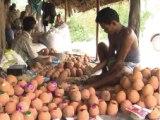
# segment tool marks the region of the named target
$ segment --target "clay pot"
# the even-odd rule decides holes
[[[10,120],[10,118],[8,114],[6,113],[0,113],[0,120]]]
[[[82,101],[83,100],[88,100],[90,96],[90,94],[89,90],[85,89],[84,88],[81,92]]]
[[[15,86],[17,83],[17,78],[16,77],[12,75],[8,75],[6,79],[8,82],[9,83],[13,86]]]
[[[143,78],[149,79],[151,76],[151,70],[148,68],[145,69],[141,71],[141,72],[143,76]]]
[[[4,112],[4,108],[0,102],[0,113],[3,113]]]
[[[136,104],[143,108],[147,107],[146,106],[144,102],[144,100],[141,100]]]
[[[81,95],[80,91],[73,91],[75,92],[70,92],[70,97],[71,101],[80,102],[81,100]]]
[[[79,91],[79,87],[76,85],[71,85],[69,89],[70,92]]]
[[[154,96],[157,100],[157,105],[160,106],[160,93],[156,92],[158,93],[154,93]]]
[[[42,90],[35,90],[34,94],[35,92],[35,97],[37,98],[43,93]]]
[[[31,99],[30,98],[25,96],[26,97],[20,97],[20,102],[26,102],[29,106],[31,102]]]
[[[77,106],[77,111],[86,110],[88,109],[86,105],[84,104],[79,104],[78,108]]]
[[[24,90],[21,86],[17,85],[14,87],[15,95],[19,96],[23,95],[24,91]]]
[[[151,84],[155,92],[159,87],[159,81],[157,77],[156,76],[152,76],[149,80],[148,83]]]
[[[134,83],[133,81],[133,86],[132,84],[133,89],[138,91],[142,90],[142,89],[144,86],[144,84],[142,80],[138,80],[138,78]]]
[[[38,76],[34,78],[36,79],[35,80],[37,81],[38,85],[41,85],[44,81],[44,77],[42,76]]]
[[[3,105],[1,106],[5,106],[6,103],[9,102],[9,95],[7,93],[4,93],[0,94],[0,103]]]
[[[35,99],[36,96],[35,93],[30,93],[32,92],[28,93],[27,92],[26,97],[28,97],[32,100]]]
[[[58,105],[58,106],[61,110],[67,106],[68,106],[69,102],[69,100],[65,100]]]
[[[83,74],[83,70],[79,68],[76,70],[76,75],[77,77],[81,77]]]
[[[57,88],[57,83],[54,81],[50,82],[49,82],[47,86],[47,88],[50,92],[54,92]]]
[[[120,85],[125,89],[127,89],[131,87],[131,82],[127,76],[123,76],[120,81]]]
[[[30,92],[34,92],[36,90],[36,86],[35,86],[30,82],[31,83],[27,83],[27,85],[25,87],[25,92],[28,92],[26,93]]]
[[[131,81],[133,82],[137,80],[142,80],[143,78],[142,73],[140,71],[137,71],[133,72],[133,73]]]
[[[112,116],[116,116],[118,111],[118,103],[115,101],[113,100],[112,99],[108,105],[107,111],[108,115]]]
[[[120,106],[121,106],[121,110],[124,112],[127,112],[127,108],[128,109],[132,107],[132,103],[128,100],[126,100],[122,102]]]
[[[148,84],[145,86],[144,87],[142,90],[143,97],[144,96],[153,95],[154,91],[154,89],[151,84]]]
[[[41,109],[43,105],[43,101],[42,103],[41,99],[37,98],[35,99],[31,102],[31,106],[37,110],[37,111]]]
[[[107,111],[107,103],[103,100],[99,100],[99,111],[100,115],[106,115]]]
[[[70,118],[74,116],[74,110],[73,106],[66,106],[63,110],[63,116],[66,118],[70,117]]]
[[[101,96],[100,94],[101,99],[102,99],[108,102],[109,100],[110,102],[111,96],[111,95],[109,91],[102,91]]]
[[[131,103],[136,103],[140,100],[140,96],[139,93],[135,90],[130,90],[127,95],[129,101],[133,102]]]
[[[78,110],[77,119],[78,120],[89,120],[89,114],[87,110],[80,110],[79,112]]]
[[[59,104],[63,101],[63,99],[59,97],[55,97],[53,100],[54,103],[58,105]]]
[[[91,105],[89,109],[89,114],[92,118],[96,118],[99,114],[99,109],[98,105]]]
[[[38,116],[38,120],[51,120],[51,116],[49,112],[45,111],[40,111],[42,112],[39,112]]]
[[[60,88],[57,88],[55,91],[55,96],[58,97],[63,97],[64,93],[64,89]]]
[[[15,102],[17,105],[19,102],[19,97],[14,95],[15,96],[10,97],[10,100],[9,101]]]
[[[73,106],[75,113],[77,109],[80,104],[79,102],[73,102],[75,101],[72,102],[68,105]]]
[[[27,111],[24,115],[24,120],[35,120],[34,115],[31,111]]]
[[[37,118],[38,114],[37,110],[34,108],[29,108],[29,110],[33,115],[35,120]]]
[[[149,95],[145,97],[144,101],[147,108],[152,108],[156,106],[157,104],[157,100],[153,95]]]
[[[90,95],[95,95],[96,93],[95,89],[93,87],[89,87],[88,89],[90,93]]]
[[[116,96],[116,100],[119,104],[126,100],[126,93],[123,91],[121,91],[117,93]]]
[[[77,68],[73,67],[74,68],[70,69],[71,75],[71,77],[76,77],[76,74]]]
[[[23,88],[27,85],[27,82],[23,80],[19,81],[18,80],[18,85]]]
[[[50,111],[55,108],[57,108],[57,104],[53,102],[52,102],[48,104],[49,111]]]
[[[13,87],[10,83],[5,80],[1,80],[3,81],[0,81],[0,91],[4,92],[8,94],[10,96],[14,95],[14,91]]]
[[[12,101],[8,102],[7,102],[5,106],[5,112],[9,114],[11,114],[16,111],[16,103]]]
[[[55,108],[50,111],[51,117],[53,119],[61,119],[62,117],[62,112],[60,108],[55,107]]]
[[[24,116],[21,112],[18,111],[14,112],[11,116],[11,120],[24,120]]]
[[[148,115],[150,120],[157,120],[159,118],[160,114],[160,110],[157,109],[159,108],[154,108],[152,112]]]
[[[92,105],[97,104],[98,105],[99,104],[99,100],[97,96],[93,95],[91,95],[88,101],[89,105]]]
[[[23,113],[28,111],[29,110],[29,106],[30,106],[27,102],[23,101],[18,103],[16,109],[18,110],[16,111],[22,112],[23,112]]]
[[[39,100],[40,98],[41,100],[44,104],[48,103],[52,101],[52,97],[53,98],[51,93],[44,92],[39,96]]]

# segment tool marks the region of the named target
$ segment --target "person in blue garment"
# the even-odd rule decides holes
[[[85,86],[92,86],[96,88],[101,88],[102,86],[106,86],[115,85],[119,83],[119,78],[125,73],[130,73],[133,71],[134,67],[138,65],[139,61],[139,56],[138,41],[137,37],[135,33],[131,28],[123,26],[120,22],[118,13],[113,9],[109,7],[108,7],[99,11],[96,18],[96,22],[100,24],[101,28],[107,33],[108,33],[109,46],[107,46],[102,42],[98,44],[98,49],[97,47],[100,63],[96,65],[93,69],[89,70],[88,71],[88,76],[91,78],[84,82]],[[91,75],[102,68],[102,74],[97,76],[94,76],[90,77]]]

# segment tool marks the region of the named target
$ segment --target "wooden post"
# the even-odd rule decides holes
[[[96,27],[96,60],[98,60],[98,51],[97,50],[99,38],[99,24],[97,22]],[[100,0],[96,0],[96,5],[97,9],[96,11],[98,14],[100,7]]]
[[[65,22],[67,22],[67,18],[68,8],[68,2],[69,1],[65,0]]]
[[[137,36],[138,37],[139,37],[140,27],[140,0],[130,0],[130,9],[129,18],[129,22],[128,26],[132,28],[135,32]]]
[[[7,17],[6,14],[6,10],[8,9],[10,2],[9,0],[1,0],[0,3],[0,62],[3,56],[4,51],[6,47],[6,41],[5,38],[6,40],[5,36],[6,18]]]

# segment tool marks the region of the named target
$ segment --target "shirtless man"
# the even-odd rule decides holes
[[[109,47],[108,47],[103,43],[99,43],[98,46],[98,52],[100,63],[95,67],[88,72],[88,76],[89,76],[99,70],[102,69],[102,74],[100,75],[91,77],[85,84],[87,86],[92,86],[96,88],[99,88],[103,86],[107,86],[114,85],[119,83],[119,79],[118,78],[125,72],[132,72],[133,68],[139,63],[139,58],[138,41],[136,35],[132,29],[130,28],[124,27],[119,21],[119,17],[118,13],[114,10],[108,7],[99,11],[96,18],[96,22],[100,24],[101,28],[108,34],[109,43]]]

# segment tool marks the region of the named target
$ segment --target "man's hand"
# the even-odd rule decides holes
[[[92,72],[93,68],[90,66],[86,66],[85,71],[85,75],[89,77],[93,74]]]
[[[121,70],[124,64],[123,62],[116,62],[113,66],[109,72],[111,73],[117,71]]]

